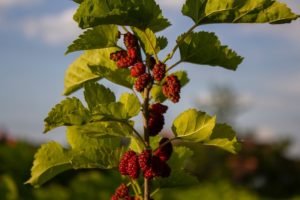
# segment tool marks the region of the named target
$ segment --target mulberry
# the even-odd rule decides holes
[[[144,150],[139,156],[139,165],[143,172],[144,171],[146,170],[146,169],[150,167],[152,154],[151,150]]]
[[[156,136],[163,128],[165,122],[164,120],[164,116],[161,114],[150,113],[150,115],[148,121],[148,125],[149,135],[152,136]]]
[[[180,93],[181,87],[180,82],[177,77],[178,76],[172,75],[171,75],[167,77],[166,80],[163,85],[162,90],[164,95],[174,103],[177,103],[179,101],[180,97]]]
[[[166,113],[166,112],[168,108],[168,107],[164,105],[159,103],[155,103],[154,105],[153,103],[150,107],[151,112],[157,114],[162,114]]]
[[[117,51],[115,52],[110,54],[110,59],[114,61],[117,61],[121,59],[122,58],[128,57],[127,56],[127,51],[123,50],[119,50],[121,51]]]
[[[141,62],[139,62],[135,64],[131,69],[131,76],[133,77],[137,77],[145,73],[145,69],[146,69],[145,65]]]
[[[159,143],[160,147],[162,144],[163,146],[158,148],[154,153],[154,155],[160,158],[160,160],[165,161],[169,160],[173,151],[173,147],[171,142],[169,142],[168,141],[170,140],[167,138],[162,138]],[[167,142],[168,142],[169,143],[165,143]]]
[[[152,78],[150,74],[146,73],[145,73],[140,76],[138,78],[135,82],[134,86],[135,88],[138,92],[142,92],[147,86],[150,82]]]
[[[124,43],[127,49],[136,47],[137,45],[137,39],[134,35],[129,32],[127,32],[124,36]]]
[[[139,156],[135,155],[133,156],[128,160],[127,171],[128,175],[133,179],[137,179],[139,175],[139,170],[140,170],[139,166],[138,157]]]
[[[152,70],[154,79],[157,81],[161,81],[165,76],[166,70],[166,65],[162,63],[157,63],[159,64],[155,64]]]
[[[151,56],[152,57],[147,57],[146,60],[146,65],[152,70],[156,63],[156,60]]]
[[[138,55],[137,49],[135,48],[130,48],[127,50],[127,54],[130,59],[134,62],[136,62]]]
[[[123,198],[129,195],[129,188],[123,183],[116,189],[115,194],[116,195],[120,198]]]
[[[127,169],[128,162],[131,157],[136,156],[136,153],[134,151],[130,150],[131,151],[127,151],[122,157],[119,164],[119,171],[121,174],[122,175],[129,175]]]

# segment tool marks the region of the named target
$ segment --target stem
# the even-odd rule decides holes
[[[159,193],[160,188],[156,188],[151,194],[150,196],[153,197],[158,191]]]
[[[180,60],[178,61],[172,65],[166,70],[167,72],[174,68],[175,67],[183,61]]]
[[[124,26],[121,27],[123,28],[125,32],[129,32],[129,30]]]
[[[151,86],[148,88],[147,86],[144,90],[144,99],[143,110],[143,114],[144,132],[144,139],[147,146],[146,147],[147,149],[150,148],[150,143],[149,138],[148,127],[149,109],[148,111],[149,103],[149,94]],[[144,179],[144,200],[150,200],[150,187],[149,180],[145,178]]]
[[[166,57],[163,62],[164,63],[171,59],[175,53],[182,41],[184,41],[184,40],[189,34],[190,33],[199,25],[197,23],[193,25],[187,32],[183,34],[179,41],[177,41],[177,43],[173,49],[172,49],[171,53],[169,53]]]

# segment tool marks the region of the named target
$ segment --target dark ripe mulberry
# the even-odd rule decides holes
[[[115,52],[110,54],[110,59],[114,61],[117,61],[121,59],[122,58],[128,57],[127,56],[127,51],[123,50],[119,50],[121,51],[117,51]]]
[[[125,45],[127,49],[136,47],[137,45],[137,38],[134,36],[136,35],[134,35],[129,32],[128,31],[125,35],[124,33],[124,45]]]
[[[145,176],[143,177],[149,180],[155,177],[154,176],[151,166],[150,168],[148,168],[144,171],[143,175]]]
[[[159,103],[154,103],[156,104],[152,104],[150,107],[150,111],[153,113],[158,114],[162,114],[166,113],[166,112],[168,108],[168,107],[164,105]]]
[[[165,77],[166,71],[166,65],[163,63],[157,63],[159,64],[155,64],[152,70],[153,74],[154,80],[159,81],[160,81]]]
[[[137,77],[145,73],[146,68],[144,64],[141,62],[137,62],[131,69],[131,76],[133,77]]]
[[[161,160],[165,161],[169,160],[173,151],[173,147],[171,142],[169,142],[168,141],[170,140],[167,138],[162,138],[159,143],[160,146],[159,147],[154,153],[154,155],[160,158]],[[169,143],[165,143],[167,142],[168,142]],[[164,146],[161,146],[162,145]]]
[[[177,103],[179,101],[180,97],[180,93],[181,87],[180,82],[177,77],[178,76],[172,75],[171,75],[167,77],[163,85],[162,90],[164,95],[174,103]]]
[[[152,113],[150,111],[150,115],[148,121],[148,130],[149,136],[156,136],[163,128],[165,122],[164,120],[164,116],[162,114],[158,114]]]
[[[130,158],[129,158],[127,166],[127,172],[129,176],[133,179],[137,179],[139,175],[139,170],[140,172],[138,157],[139,156],[135,155],[133,156]]]
[[[147,57],[146,60],[146,65],[152,70],[156,63],[156,60],[151,56],[152,57]]]
[[[135,82],[134,85],[135,89],[139,92],[142,92],[147,86],[151,81],[152,78],[150,74],[146,73],[145,73],[140,76],[138,78]]]
[[[171,172],[171,169],[169,165],[165,162],[164,163],[162,166],[162,170],[161,175],[162,178],[166,178],[170,176]]]
[[[123,198],[129,195],[129,188],[123,183],[116,189],[115,194],[116,195],[120,198]]]
[[[139,158],[139,165],[142,170],[143,171],[144,171],[148,168],[150,167],[151,163],[152,151],[150,150],[144,150],[144,151],[140,153]]]
[[[129,175],[127,171],[127,167],[129,159],[134,156],[136,156],[136,153],[134,151],[130,150],[131,151],[127,151],[122,157],[119,164],[119,171],[121,174],[122,175]]]

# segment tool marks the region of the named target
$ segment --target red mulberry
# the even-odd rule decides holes
[[[170,142],[166,144],[165,143],[170,140],[167,138],[162,138],[159,143],[159,145],[163,145],[164,143],[164,146],[158,148],[154,153],[155,156],[159,157],[162,161],[166,161],[169,160],[173,151],[173,147],[171,142]]]
[[[148,168],[150,167],[152,154],[151,150],[144,150],[139,156],[139,164],[140,168],[144,171]]]
[[[127,49],[136,47],[137,45],[137,39],[134,35],[129,32],[127,32],[124,36],[124,43]]]
[[[119,171],[121,174],[122,175],[129,175],[127,171],[127,168],[128,162],[131,157],[136,156],[136,153],[134,151],[130,150],[131,151],[127,151],[122,157],[120,161],[119,167]]]
[[[129,157],[127,168],[127,172],[129,176],[133,179],[137,179],[139,175],[139,168],[140,170],[139,166],[138,157],[139,156],[136,155],[132,156],[130,159]]]
[[[138,78],[135,82],[134,86],[135,88],[138,92],[142,92],[147,86],[150,83],[151,79],[152,79],[150,74],[146,73],[145,73],[140,76]]]
[[[129,188],[123,183],[116,189],[115,194],[116,195],[120,198],[123,198],[129,195]]]
[[[134,61],[132,62],[136,62],[138,55],[137,49],[135,48],[130,48],[127,50],[127,54],[129,58],[132,58],[130,59]]]
[[[164,105],[159,103],[155,103],[154,105],[153,103],[150,107],[151,112],[157,114],[162,114],[166,113],[166,112],[168,108],[168,107]]]
[[[155,64],[152,70],[154,79],[157,81],[161,81],[165,76],[166,70],[166,65],[162,63],[157,63],[159,64]]]
[[[133,77],[137,77],[145,73],[145,69],[146,69],[145,65],[141,62],[139,62],[135,64],[131,69],[131,76]]]
[[[122,58],[128,57],[127,56],[127,51],[123,50],[119,50],[121,51],[117,51],[115,52],[110,54],[110,59],[114,61],[117,61],[121,59]]]
[[[177,77],[178,76],[172,75],[171,75],[167,77],[162,89],[164,95],[174,103],[177,103],[179,101],[180,97],[180,93],[181,87],[180,82]]]

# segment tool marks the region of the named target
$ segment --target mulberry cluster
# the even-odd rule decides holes
[[[134,85],[135,89],[139,92],[142,92],[152,80],[152,76],[150,74],[146,73],[146,67],[143,62],[141,62],[138,56],[138,52],[139,46],[136,36],[129,32],[125,34],[124,35],[123,41],[127,51],[123,50],[115,52],[110,54],[110,59],[116,62],[118,68],[128,68],[131,66],[130,72],[131,76],[137,78]],[[155,64],[155,59],[154,62]]]
[[[180,97],[180,93],[181,87],[180,82],[177,77],[178,76],[173,75],[169,75],[171,76],[166,77],[166,79],[163,85],[162,90],[164,95],[174,103],[177,103],[179,101]]]
[[[135,37],[135,36],[130,33],[126,33],[124,36],[124,43],[127,49],[127,51],[123,50],[118,51],[110,54],[110,59],[116,62],[118,68],[127,68],[133,65],[137,62],[138,57],[138,53],[137,51],[138,47],[138,43],[136,38]]]
[[[138,178],[139,174],[139,168],[138,157],[136,153],[134,151],[130,150],[131,151],[127,151],[122,157],[119,164],[119,172],[123,175],[129,175],[131,178],[136,179]]]
[[[129,188],[123,183],[115,190],[115,194],[111,197],[111,200],[140,200],[140,198],[138,197],[130,196],[129,193]]]
[[[166,162],[170,157],[172,152],[172,144],[168,143],[168,145],[170,144],[171,146],[171,151],[169,146],[166,148],[167,145],[163,146],[164,150],[160,150],[160,148],[154,152],[153,156],[151,150],[144,150],[139,156],[139,163],[140,167],[143,172],[144,178],[149,179],[151,179],[155,177],[161,177],[166,178],[164,177],[169,177],[171,172],[171,168],[169,166]],[[165,143],[168,139],[164,138],[160,141],[160,145],[161,144]]]
[[[150,107],[150,112],[148,120],[148,130],[149,136],[156,136],[163,128],[165,122],[163,114],[167,112],[168,107],[159,103],[155,103],[157,104],[152,104]]]
[[[160,81],[165,77],[166,69],[166,65],[162,63],[157,63],[159,64],[155,64],[152,70],[153,74],[154,80],[159,81]]]

